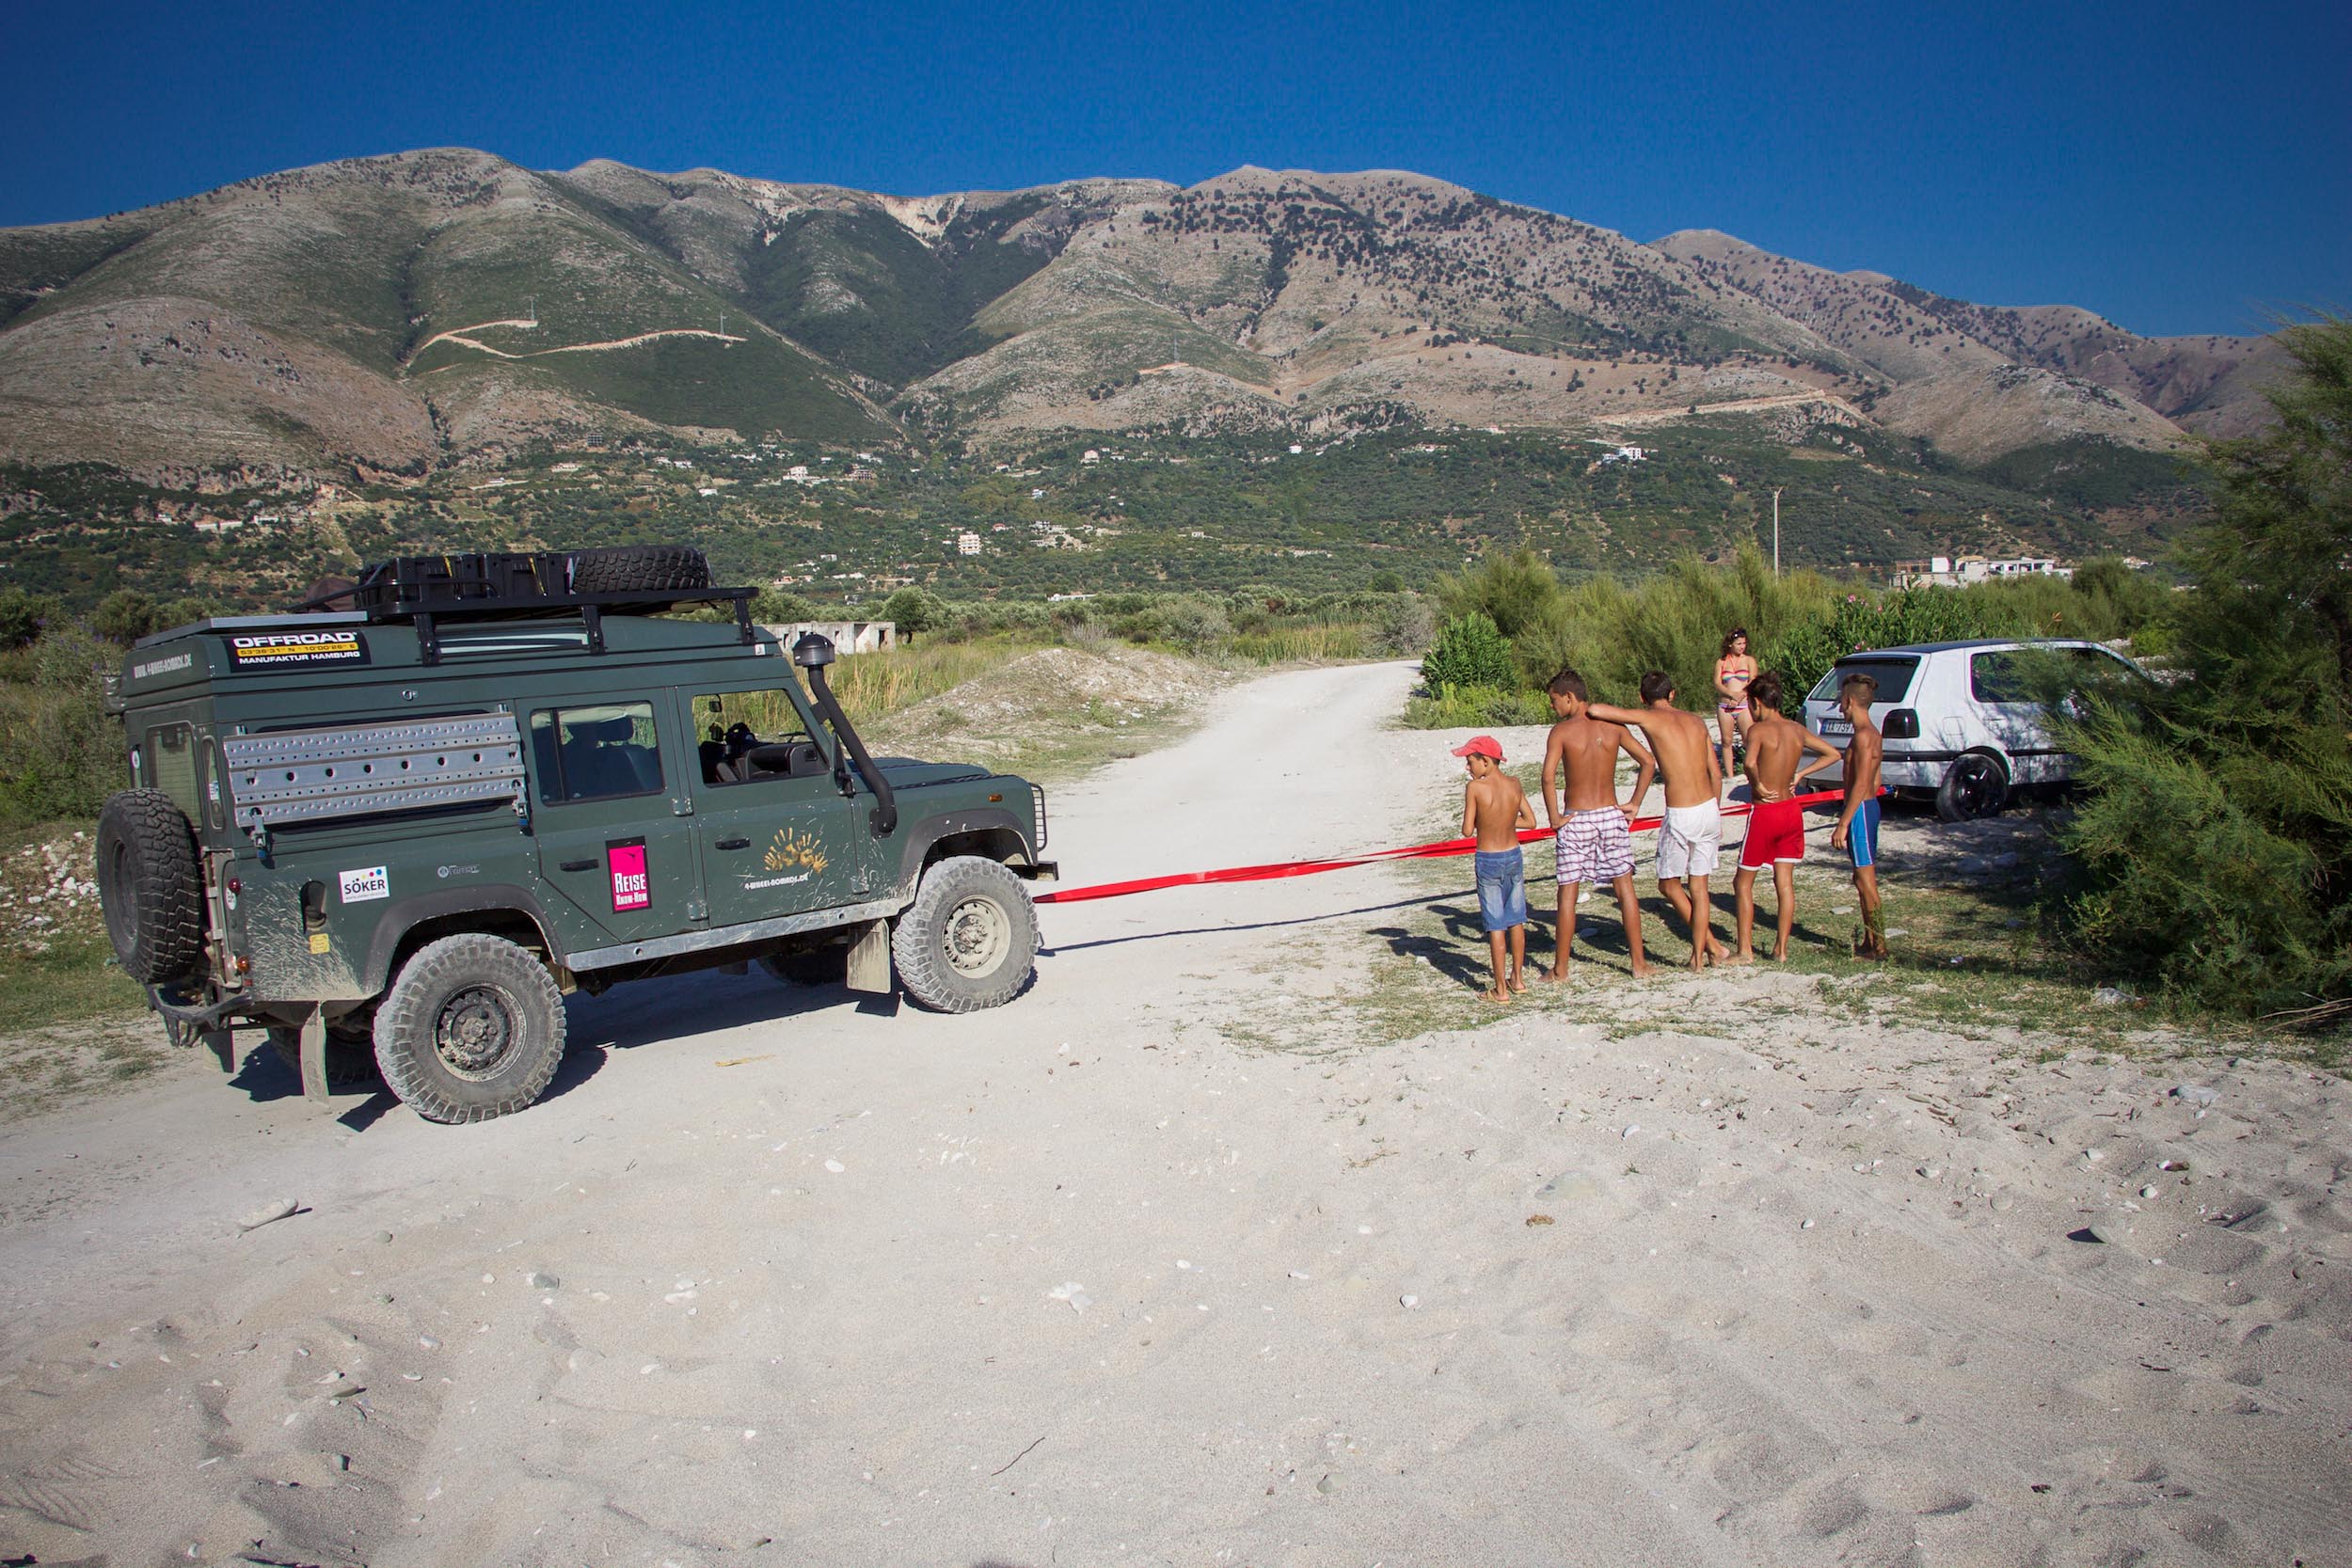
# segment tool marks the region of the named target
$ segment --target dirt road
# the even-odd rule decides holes
[[[1526,1017],[1378,1051],[1249,1050],[1266,1018],[1347,997],[1410,887],[1375,870],[1047,910],[1038,985],[1001,1011],[946,1019],[750,977],[695,976],[572,1002],[573,1054],[549,1101],[480,1128],[432,1128],[380,1098],[318,1115],[264,1053],[227,1086],[192,1062],[155,1085],[0,1132],[0,1555],[51,1560],[436,1563],[1899,1563],[2344,1561],[2352,1526],[2345,1431],[2352,1412],[2352,1136],[2344,1085],[2280,1067],[2049,1060],[1883,1024],[1804,1048],[1679,1025],[1691,991],[1661,987],[1661,1016],[1640,1032]],[[1386,665],[1284,673],[1234,689],[1196,736],[1056,797],[1054,848],[1073,881],[1376,846],[1428,832],[1432,786],[1454,767],[1432,736],[1385,730],[1410,675]],[[1804,1006],[1780,976],[1724,978],[1760,1021]],[[283,1197],[302,1212],[243,1234],[233,1221]]]

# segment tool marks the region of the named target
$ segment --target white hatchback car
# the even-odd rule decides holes
[[[1867,673],[1879,682],[1870,715],[1884,736],[1883,783],[1896,794],[1932,799],[1945,820],[1959,821],[1997,813],[2016,786],[2061,783],[2071,777],[2073,758],[2053,743],[2044,705],[2028,691],[2032,663],[2053,654],[2077,663],[2085,687],[2123,673],[2146,678],[2139,667],[2098,643],[2080,640],[1983,640],[1908,645],[1857,653],[1839,658],[1804,700],[1804,725],[1837,746],[1851,736],[1851,725],[1836,709],[1837,688],[1850,673]]]

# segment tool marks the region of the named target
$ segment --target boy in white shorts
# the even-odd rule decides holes
[[[1729,951],[1712,933],[1708,879],[1717,863],[1721,841],[1721,778],[1718,750],[1705,721],[1674,706],[1675,686],[1664,673],[1651,670],[1641,681],[1642,708],[1629,710],[1594,703],[1586,709],[1597,719],[1639,727],[1657,756],[1665,786],[1666,806],[1657,851],[1657,869],[1661,889],[1692,934],[1692,970],[1698,970]]]

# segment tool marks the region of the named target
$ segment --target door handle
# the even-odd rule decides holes
[[[584,871],[594,869],[598,863],[594,859],[582,859],[560,862],[561,869],[567,872]]]
[[[715,848],[722,850],[737,850],[748,848],[751,841],[744,837],[728,837],[715,840]]]

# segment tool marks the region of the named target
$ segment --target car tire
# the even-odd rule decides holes
[[[1937,812],[1944,821],[1957,823],[1996,815],[2006,804],[2010,788],[2007,768],[1999,757],[1982,751],[1963,752],[1947,769],[1935,796]]]
[[[936,1011],[962,1013],[998,1006],[1017,995],[1032,977],[1039,938],[1034,909],[1019,879],[1001,863],[978,857],[961,856],[941,861],[924,871],[915,898],[892,929],[891,952],[901,986],[917,1004]]]
[[[711,586],[711,573],[703,550],[690,546],[649,546],[580,550],[572,555],[572,589],[580,594],[704,590]]]
[[[204,924],[202,887],[192,827],[179,808],[160,790],[142,788],[117,792],[104,802],[95,840],[95,870],[107,935],[124,973],[145,986],[170,986],[191,979],[202,972]]]
[[[437,939],[418,950],[399,972],[377,1009],[373,1037],[375,1057],[387,1087],[427,1120],[443,1123],[473,1122],[521,1110],[542,1096],[564,1054],[565,1015],[555,983],[544,964],[512,942],[485,934],[469,933]]]
[[[376,1083],[380,1075],[373,1049],[372,1017],[362,1014],[331,1022],[327,1027],[326,1066],[329,1090],[358,1089]],[[278,1059],[299,1079],[301,1029],[273,1024],[266,1029],[268,1043]]]

